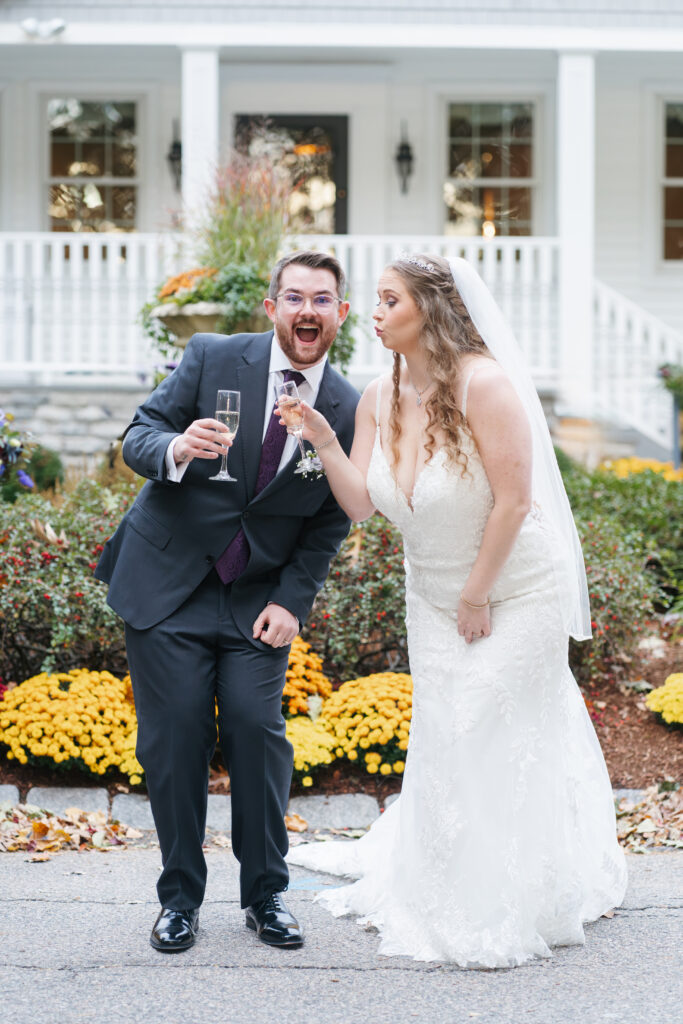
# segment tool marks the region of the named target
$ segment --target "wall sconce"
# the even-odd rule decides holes
[[[173,120],[173,137],[166,158],[169,167],[176,191],[180,192],[181,188],[182,174],[182,145],[179,136],[179,124],[178,120]]]
[[[405,122],[402,122],[401,129],[401,140],[397,148],[395,156],[395,160],[397,171],[399,177],[402,194],[406,194],[408,190],[408,180],[413,171],[413,165],[414,161],[412,148],[407,138],[407,131]]]

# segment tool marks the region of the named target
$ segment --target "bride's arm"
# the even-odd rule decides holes
[[[362,521],[374,513],[375,507],[368,493],[366,483],[367,473],[375,437],[375,405],[377,382],[373,381],[365,390],[356,409],[354,440],[349,458],[347,457],[324,416],[305,402],[301,402],[304,413],[304,426],[303,437],[314,445],[324,466],[329,485],[339,504],[351,519],[357,522]]]
[[[526,414],[508,378],[496,367],[482,369],[472,378],[468,397],[467,418],[491,488],[494,504],[484,531],[480,548],[463,590],[458,609],[459,631],[467,638],[490,634],[489,595],[509,556],[531,504],[532,456],[532,441]],[[479,609],[471,605],[485,605]]]

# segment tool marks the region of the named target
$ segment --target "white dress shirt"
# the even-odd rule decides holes
[[[284,352],[283,352],[274,334],[271,345],[268,384],[264,414],[262,437],[263,442],[276,402],[276,386],[282,382],[285,370],[295,371]],[[326,354],[320,362],[301,371],[306,380],[298,386],[300,397],[312,407],[316,400],[327,359]],[[168,481],[180,482],[190,462],[176,464],[173,457],[173,450],[180,434],[175,436],[167,448],[165,459]],[[288,435],[279,466],[278,473],[294,454],[297,448],[296,438],[292,435]]]

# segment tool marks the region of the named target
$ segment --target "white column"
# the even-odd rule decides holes
[[[561,54],[558,61],[557,94],[557,203],[560,250],[559,312],[560,320],[560,402],[562,413],[590,417],[593,404],[593,308],[595,189],[595,105],[594,58],[592,54]]]
[[[182,128],[181,132],[182,150],[182,197],[186,216],[190,222],[200,213],[218,164],[219,154],[219,64],[218,49],[190,49],[182,52],[182,93],[181,106]]]

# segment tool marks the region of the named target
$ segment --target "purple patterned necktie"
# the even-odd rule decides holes
[[[286,425],[280,423],[277,417],[272,415],[263,442],[259,467],[253,496],[258,495],[275,476],[278,470],[287,437]],[[238,532],[215,564],[216,571],[224,584],[231,583],[242,574],[248,563],[250,551],[248,541],[242,527]],[[286,370],[283,376],[284,381],[294,381],[298,386],[305,381],[304,375],[298,371]]]

